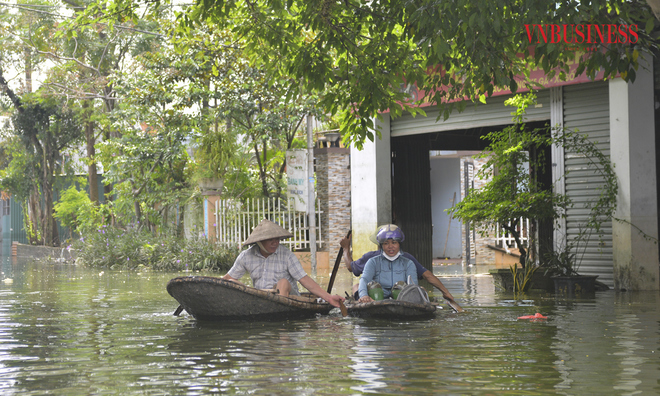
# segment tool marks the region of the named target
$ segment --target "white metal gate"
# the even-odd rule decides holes
[[[262,198],[260,199],[248,199],[244,202],[230,199],[222,199],[217,201],[215,205],[215,218],[217,242],[228,245],[239,246],[246,240],[253,229],[265,218],[278,224],[292,233],[293,237],[281,242],[292,250],[308,250],[310,246],[308,235],[309,226],[307,213],[293,210],[295,203],[275,198]],[[320,216],[320,203],[317,197],[316,208],[316,226],[317,248],[323,248],[322,234]]]

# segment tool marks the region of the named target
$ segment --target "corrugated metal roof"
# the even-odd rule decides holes
[[[504,105],[505,100],[509,99],[511,95],[489,98],[486,104],[468,104],[462,113],[455,109],[447,120],[439,119],[440,111],[434,107],[426,110],[426,117],[419,115],[415,117],[406,114],[391,121],[391,136],[396,137],[419,134],[473,128],[512,124],[512,113],[515,108]],[[538,92],[537,105],[531,107],[527,110],[526,121],[541,121],[550,119],[550,94],[548,89]]]

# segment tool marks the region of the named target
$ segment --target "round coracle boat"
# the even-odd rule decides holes
[[[308,318],[321,314],[327,314],[334,308],[330,304],[309,294],[298,296],[282,296],[270,291],[256,289],[234,282],[215,277],[205,276],[185,276],[171,279],[167,284],[167,290],[170,295],[179,302],[180,306],[174,314],[178,315],[183,309],[196,319],[204,321],[237,320],[282,320]]]

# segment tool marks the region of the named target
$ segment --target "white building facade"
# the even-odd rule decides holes
[[[606,81],[587,81],[583,78],[567,82],[558,82],[538,92],[538,104],[527,111],[526,122],[560,126],[586,134],[613,161],[619,184],[618,206],[615,220],[605,225],[605,238],[590,240],[579,273],[597,275],[599,280],[619,290],[656,290],[660,288],[658,229],[657,161],[653,67],[649,64],[640,67],[634,84],[617,78]],[[440,195],[445,202],[452,192],[443,191],[443,185],[456,185],[456,180],[443,182],[444,174],[439,161],[430,161],[428,153],[434,150],[482,150],[479,136],[512,124],[511,108],[503,104],[510,94],[490,97],[486,104],[469,105],[461,114],[455,111],[446,121],[438,120],[438,110],[426,109],[427,117],[405,115],[393,120],[386,113],[378,122],[382,139],[365,143],[363,150],[351,149],[352,226],[354,257],[376,248],[367,238],[378,225],[393,222],[403,227],[408,243],[404,247],[430,268],[432,258],[437,255],[439,240],[446,244],[449,240],[451,223],[438,217],[439,209],[431,207]],[[581,159],[564,152],[563,147],[554,147],[551,152],[554,188],[560,192],[566,192],[576,203],[592,196],[599,182],[582,170]],[[571,238],[577,231],[577,224],[585,212],[568,210],[565,223],[554,228],[554,242],[558,245],[563,238]],[[446,170],[455,173],[453,164]],[[559,178],[565,171],[568,176]]]

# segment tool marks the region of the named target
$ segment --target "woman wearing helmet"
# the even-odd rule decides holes
[[[405,237],[401,229],[395,226],[389,226],[381,228],[376,237],[377,241],[381,248],[382,254],[368,260],[364,268],[359,284],[359,302],[370,302],[374,300],[369,296],[367,286],[372,281],[376,281],[383,287],[384,298],[389,298],[392,294],[392,287],[399,281],[405,282],[409,279],[417,285],[417,271],[413,262],[402,255],[400,243],[404,241]]]

